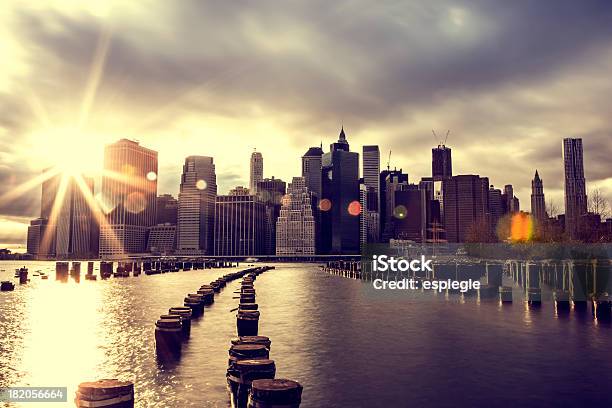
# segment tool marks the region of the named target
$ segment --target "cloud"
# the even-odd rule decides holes
[[[360,151],[361,144],[380,144],[384,164],[388,150],[392,149],[392,164],[409,172],[413,181],[430,174],[430,148],[438,142],[431,137],[431,129],[450,130],[455,172],[482,174],[498,187],[511,183],[528,209],[530,182],[536,167],[544,179],[547,195],[562,203],[563,173],[560,142],[564,136],[584,137],[586,180],[611,192],[609,96],[612,90],[609,74],[612,68],[612,8],[607,1],[408,1],[289,1],[227,2],[189,0],[178,2],[153,1],[141,6],[109,1],[109,10],[12,8],[6,25],[22,46],[15,59],[25,69],[12,73],[14,87],[0,95],[0,170],[22,168],[21,182],[31,170],[26,150],[17,148],[24,136],[47,116],[54,123],[77,118],[101,33],[111,32],[111,43],[88,126],[100,132],[110,141],[125,137],[137,137],[143,145],[160,150],[159,191],[177,193],[183,157],[192,154],[215,156],[220,193],[248,181],[248,162],[253,146],[264,153],[265,174],[289,180],[300,172],[300,157],[308,147],[323,142],[324,148],[337,138],[339,123],[344,123],[353,150]],[[20,215],[34,214],[35,193],[0,209],[0,213]]]

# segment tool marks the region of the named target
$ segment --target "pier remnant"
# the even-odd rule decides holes
[[[132,382],[128,381],[124,382],[116,379],[104,379],[93,382],[84,382],[79,384],[75,399],[75,403],[78,408],[94,407],[115,408],[134,408],[134,386]]]
[[[252,382],[247,408],[298,408],[300,405],[303,388],[298,382],[287,379],[259,379]]]

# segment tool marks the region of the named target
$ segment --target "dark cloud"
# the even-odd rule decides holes
[[[287,131],[283,134],[300,153],[323,139],[324,147],[337,138],[338,123],[345,122],[353,148],[359,151],[359,144],[380,144],[382,153],[393,148],[394,163],[416,177],[428,175],[432,128],[452,129],[450,141],[458,170],[489,176],[494,185],[513,184],[524,194],[537,167],[550,190],[562,188],[561,139],[571,135],[584,136],[587,177],[596,182],[612,176],[608,160],[612,151],[609,134],[609,70],[612,66],[612,7],[608,1],[499,1],[481,0],[413,2],[379,1],[289,1],[228,2],[191,0],[178,2],[153,2],[143,17],[115,16],[110,23],[90,16],[20,10],[13,29],[22,40],[31,70],[23,80],[24,86],[48,102],[51,111],[80,103],[101,31],[111,29],[111,43],[95,110],[126,111],[136,128],[148,131],[170,126],[185,113],[203,112],[237,120],[260,114],[269,116]],[[22,95],[0,95],[13,108],[0,111],[0,125],[11,130],[13,139],[28,126],[29,118]],[[218,171],[219,192],[245,182],[248,174]],[[173,174],[160,177],[160,191],[177,191],[179,164],[159,170]],[[18,206],[6,213],[19,213]],[[289,173],[277,175],[290,180]],[[521,196],[525,206],[529,196]],[[12,153],[4,147],[0,153]]]

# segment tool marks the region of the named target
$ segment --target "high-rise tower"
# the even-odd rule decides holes
[[[125,139],[121,139],[117,142],[106,146],[104,158],[104,174],[102,180],[101,200],[105,219],[101,224],[100,233],[100,257],[107,257],[131,253],[140,253],[145,251],[147,228],[155,224],[157,186],[158,152],[140,146],[138,142]]]
[[[185,159],[181,181],[178,207],[177,251],[182,254],[212,254],[214,249],[213,243],[214,235],[214,221],[215,201],[217,194],[216,176],[213,158],[204,156],[190,156]]]
[[[531,183],[532,187],[531,200],[531,212],[534,219],[540,222],[544,221],[547,217],[545,205],[545,197],[543,187],[543,182],[540,178],[537,170],[536,170],[534,178]]]
[[[56,220],[56,256],[59,258],[89,258],[98,256],[98,225],[96,219],[98,215],[90,206],[87,199],[86,194],[92,196],[94,191],[94,182],[93,178],[87,177],[82,177],[83,185],[79,185],[74,177],[69,177],[65,183],[65,188],[57,215]],[[88,191],[82,191],[81,188],[87,188]]]
[[[582,216],[587,213],[587,207],[586,184],[584,174],[582,138],[565,138],[563,141],[563,151],[565,186],[565,229],[570,238],[577,238],[579,227],[579,222]]]
[[[257,183],[263,180],[263,157],[260,152],[254,151],[251,156],[250,163],[250,186],[249,184],[250,193],[254,195],[257,193]]]
[[[321,210],[321,243],[323,252],[331,254],[357,254],[360,248],[359,237],[359,217],[360,213],[359,194],[359,153],[351,152],[342,127],[338,141],[330,145],[330,152],[324,154],[322,158],[322,196],[319,206]]]
[[[432,176],[435,182],[437,181],[452,177],[452,164],[451,149],[442,144],[432,149]]]

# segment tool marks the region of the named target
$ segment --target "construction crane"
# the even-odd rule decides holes
[[[437,135],[435,131],[435,130],[432,129],[432,133],[435,140],[437,142],[439,146],[445,146],[446,143],[449,135],[450,133],[450,128],[447,132],[443,142],[442,141]]]
[[[390,163],[391,155],[391,151],[390,149],[389,153],[387,165],[387,170],[390,171]]]

